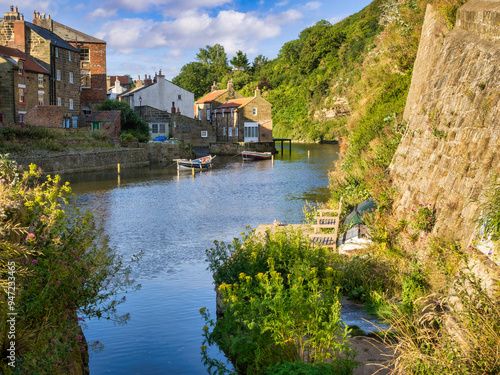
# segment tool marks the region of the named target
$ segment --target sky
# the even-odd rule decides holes
[[[139,74],[143,80],[145,73],[152,76],[160,70],[170,80],[176,76],[184,65],[195,60],[200,48],[220,44],[224,47],[229,60],[241,49],[251,63],[259,53],[270,59],[276,58],[282,45],[297,38],[301,31],[321,20],[328,20],[333,24],[359,11],[373,0],[315,0],[309,1],[287,0],[89,0],[82,2],[75,0],[14,0],[9,1],[1,0],[1,13],[9,11],[11,5],[17,6],[27,21],[32,21],[34,11],[49,14],[53,20],[106,41],[107,45],[107,76],[130,74],[135,80]]]

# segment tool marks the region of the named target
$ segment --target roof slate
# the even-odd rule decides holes
[[[31,58],[18,49],[8,47],[0,45],[0,55],[12,57],[16,64],[18,59],[24,59],[24,70],[45,74],[49,74],[49,71],[44,68]]]
[[[93,112],[87,117],[86,122],[115,122],[118,117],[119,117],[121,112],[118,110],[109,110],[105,111],[95,111]]]
[[[69,50],[75,52],[79,53],[80,51],[65,41],[60,37],[54,33],[42,27],[33,24],[25,21],[26,26],[35,32],[43,38],[47,40],[50,40],[52,45]]]
[[[95,43],[102,44],[106,44],[105,41],[95,37],[89,35],[60,23],[53,20],[53,32],[62,38],[66,41],[71,42]]]

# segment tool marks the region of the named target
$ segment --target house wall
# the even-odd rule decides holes
[[[43,106],[37,106],[31,109],[25,116],[25,123],[33,126],[52,127],[59,127],[59,128],[63,126],[63,107],[45,105]]]
[[[237,121],[237,112],[235,109],[232,117],[230,113],[224,113],[224,116],[220,113],[213,117],[216,130],[217,140],[219,142],[236,142],[243,141],[243,134],[240,134],[240,130],[238,128],[238,135],[236,135]],[[232,137],[229,136],[229,130],[230,126],[232,129]]]
[[[210,143],[216,142],[215,127],[210,124],[204,123],[192,118],[180,115],[171,116],[170,129],[170,133],[171,137],[190,143],[192,147],[208,147]],[[202,137],[202,132],[206,132],[207,137]]]
[[[88,107],[92,109],[98,104],[107,99],[106,64],[106,44],[102,43],[69,43],[74,47],[78,49],[83,48],[89,48],[90,58],[91,84],[91,88],[82,88],[81,95],[81,107]],[[78,76],[78,82],[80,82],[80,76]]]
[[[151,138],[153,141],[155,137],[162,136],[169,138],[170,134],[169,128],[170,122],[170,114],[167,112],[158,110],[149,106],[143,106],[141,107],[135,107],[134,111],[141,116],[143,120],[149,124],[151,131],[152,127],[152,124],[165,124],[165,132],[161,133],[159,132],[155,133],[151,133]]]
[[[55,90],[53,95],[56,100],[50,104],[57,105],[57,97],[61,97],[62,105],[66,116],[74,117],[75,116],[80,116],[81,111],[80,96],[80,69],[79,65],[80,57],[78,53],[61,48],[59,48],[59,58],[53,58],[54,64],[54,69],[61,71],[61,80],[55,80]],[[69,73],[73,72],[73,83],[70,83],[69,78]],[[73,99],[73,109],[70,109],[70,99]],[[68,53],[71,53],[71,62],[69,60]],[[55,47],[51,47],[55,52]]]
[[[14,74],[17,75],[17,69],[12,64],[2,57],[0,55],[0,80],[2,87],[0,91],[0,111],[3,115],[3,123],[14,123],[15,103],[16,99],[14,89]]]
[[[237,124],[241,138],[244,134],[244,122],[259,122],[259,142],[268,142],[272,141],[272,117],[271,113],[272,105],[260,96],[256,96],[253,100],[237,110]],[[257,108],[257,115],[253,115],[253,108]],[[244,139],[240,138],[241,142]]]
[[[139,97],[142,97],[142,106],[150,106],[163,111],[171,112],[172,104],[173,102],[176,108],[180,108],[180,114],[194,119],[194,94],[175,85],[164,78],[164,76],[159,75],[157,78],[157,83],[150,85],[128,97],[123,98],[129,103],[131,107],[140,106]],[[178,98],[180,94],[181,99]]]

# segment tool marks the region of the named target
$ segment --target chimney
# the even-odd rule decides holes
[[[17,14],[18,10],[18,7],[16,5],[15,7],[15,11]]]
[[[175,102],[172,102],[171,113],[174,114],[176,113]]]
[[[33,13],[33,22],[36,18],[36,10],[34,10]]]
[[[20,20],[23,21],[24,21],[24,16],[22,13],[20,16]]]
[[[180,109],[181,108],[177,108],[177,113],[176,111],[177,115],[180,115],[181,114]]]
[[[14,42],[14,46],[23,52],[25,52],[26,48],[25,47],[25,22],[22,20],[16,20],[18,21],[14,21],[13,26]]]
[[[10,7],[11,12],[15,11],[14,10],[14,6],[12,4]]]
[[[214,80],[212,87],[211,85],[211,92],[216,91],[218,88],[218,82],[217,84]]]
[[[160,68],[158,76],[160,77],[164,77],[162,74],[162,72]]]
[[[234,99],[235,97],[235,92],[233,84],[233,81],[231,77],[227,85],[227,99]]]
[[[135,83],[137,89],[138,88],[143,86],[142,82],[140,78],[140,75],[138,75],[138,78]]]
[[[261,97],[261,91],[258,86],[257,86],[255,90],[255,97]]]
[[[116,76],[115,83],[115,92],[117,93],[121,93],[121,86],[120,82],[118,78],[118,76]]]
[[[49,13],[47,16],[47,20],[48,18],[50,21],[51,17]]]
[[[41,17],[40,16],[40,12],[37,12],[36,16],[38,16],[35,18],[40,19]]]

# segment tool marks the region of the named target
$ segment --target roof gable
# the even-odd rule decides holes
[[[24,70],[31,71],[44,74],[49,74],[49,71],[47,70],[31,58],[18,49],[8,47],[0,45],[0,55],[6,56],[11,58],[11,61],[15,61],[17,67],[18,63],[19,58],[20,59],[24,60]]]
[[[96,43],[101,44],[106,44],[105,41],[89,35],[55,21],[53,21],[53,32],[60,37],[66,41],[71,42]]]

